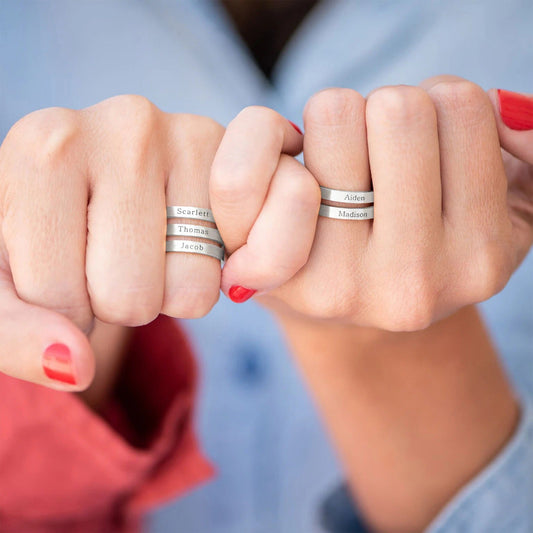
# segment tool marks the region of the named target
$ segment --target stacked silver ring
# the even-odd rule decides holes
[[[357,208],[351,207],[339,207],[327,205],[322,202],[320,208],[319,215],[328,218],[343,220],[368,220],[374,218],[374,209],[373,205],[366,207],[361,207]],[[337,190],[321,186],[321,198],[328,201],[346,204],[367,204],[374,203],[374,195],[373,191],[366,191],[362,192],[356,191]]]
[[[191,253],[209,256],[222,261],[225,253],[224,244],[219,231],[215,228],[199,225],[180,223],[167,223],[167,227],[166,236],[192,237],[217,243],[215,244],[193,240],[166,240],[166,252]],[[200,208],[189,206],[167,206],[166,211],[167,219],[181,218],[201,220],[207,222],[216,223],[211,210],[206,208]]]

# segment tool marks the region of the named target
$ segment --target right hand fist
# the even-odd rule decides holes
[[[190,318],[204,316],[218,300],[220,283],[220,263],[212,258],[193,254],[165,253],[166,205],[209,207],[209,179],[213,158],[225,131],[222,126],[207,118],[190,115],[164,113],[141,96],[119,96],[80,111],[57,108],[40,110],[25,117],[12,127],[0,149],[0,371],[19,378],[60,389],[79,390],[86,388],[94,375],[94,358],[87,337],[95,320],[132,327],[148,323],[162,313],[175,317]],[[281,238],[270,229],[293,224],[289,208],[301,197],[307,216],[307,233],[284,240],[282,252],[270,254],[272,238],[253,250],[259,265],[290,265],[272,280],[269,270],[262,275],[265,286],[275,286],[288,280],[306,262],[312,243],[320,198],[317,184],[303,166],[283,153],[294,155],[302,149],[302,137],[284,118],[265,108],[253,108],[244,115],[254,120],[240,120],[241,127],[232,129],[231,139],[227,141],[213,190],[225,221],[225,236],[233,249],[244,244],[255,223],[259,234]],[[287,191],[283,191],[283,174],[291,173]],[[208,223],[180,219],[193,225]]]

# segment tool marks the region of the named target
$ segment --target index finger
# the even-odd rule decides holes
[[[212,209],[227,250],[230,254],[245,243],[249,232],[260,211],[266,197],[270,183],[278,165],[281,154],[296,155],[302,150],[303,136],[295,126],[278,113],[265,107],[253,106],[243,109],[228,126],[212,165],[210,181],[210,200]]]

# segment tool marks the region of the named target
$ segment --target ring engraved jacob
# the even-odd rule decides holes
[[[166,240],[166,252],[191,253],[209,256],[221,261],[224,259],[224,244],[220,235],[217,229],[212,227],[182,223],[167,223],[167,236],[191,237],[214,242],[215,244],[193,240]],[[214,223],[215,221],[211,210],[206,208],[200,208],[188,206],[167,206],[166,214],[168,219],[173,218],[182,218],[199,220]]]
[[[319,215],[328,218],[343,220],[368,220],[374,218],[374,209],[373,205],[366,207],[342,207],[332,206],[321,203],[320,208]],[[321,199],[344,204],[373,204],[374,200],[374,195],[373,191],[366,191],[362,192],[331,189],[326,187],[321,187]]]

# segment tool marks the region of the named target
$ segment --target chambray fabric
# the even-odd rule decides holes
[[[120,93],[142,94],[166,111],[204,114],[226,124],[245,106],[255,104],[269,105],[300,125],[302,109],[309,95],[327,86],[352,87],[364,94],[379,85],[404,83],[413,85],[432,75],[450,72],[483,85],[533,93],[533,3],[529,0],[324,0],[308,15],[287,46],[276,67],[272,84],[261,74],[219,6],[212,0],[5,0],[0,3],[0,139],[17,119],[33,110],[48,106],[83,107]],[[204,371],[199,410],[199,431],[208,454],[218,466],[218,478],[184,498],[163,507],[151,516],[151,531],[199,533],[296,533],[365,531],[352,501],[343,487],[343,475],[306,390],[292,362],[279,331],[267,313],[252,303],[237,306],[223,298],[207,318],[186,322]],[[533,298],[533,254],[529,255],[505,289],[480,307],[523,404],[522,422],[512,440],[492,463],[456,495],[427,530],[433,533],[533,532]]]

